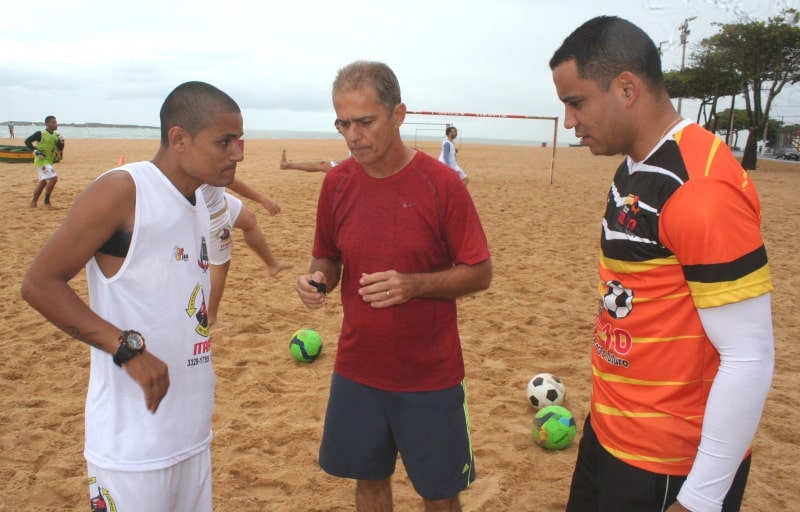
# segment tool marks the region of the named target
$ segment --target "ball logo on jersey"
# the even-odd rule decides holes
[[[602,304],[612,317],[618,319],[622,319],[626,317],[631,313],[633,306],[633,291],[625,287],[619,281],[606,281],[607,290],[603,297]]]

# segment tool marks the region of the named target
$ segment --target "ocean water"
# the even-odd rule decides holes
[[[158,140],[160,136],[160,129],[153,127],[118,127],[96,126],[73,126],[61,124],[57,131],[67,139],[151,139]],[[336,133],[304,131],[246,130],[244,138],[253,140],[258,139],[336,139],[340,136]],[[26,138],[28,134],[44,129],[44,125],[17,125],[15,131],[18,137]]]
[[[160,136],[160,129],[152,127],[71,126],[62,124],[57,131],[67,139],[151,139],[158,140]],[[278,140],[287,139],[298,140],[336,140],[341,137],[333,131],[302,131],[245,129],[244,140],[251,140],[263,139]],[[486,144],[540,147],[545,141],[478,138],[472,138],[464,136],[459,138],[458,144]],[[441,141],[443,137],[423,133],[413,127],[405,127],[404,131],[401,127],[401,134],[406,143],[412,144],[418,141]],[[23,125],[17,124],[15,131],[18,138],[24,139],[33,132],[44,129],[44,125]],[[568,145],[559,143],[559,147]],[[552,142],[546,142],[549,146]]]

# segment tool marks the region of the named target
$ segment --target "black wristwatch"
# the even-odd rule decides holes
[[[141,333],[131,330],[127,330],[122,332],[119,338],[120,345],[116,353],[113,357],[113,360],[116,365],[120,367],[145,350],[145,340]]]

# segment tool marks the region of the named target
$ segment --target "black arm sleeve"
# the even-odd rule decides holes
[[[35,146],[31,143],[35,141],[37,142],[41,142],[42,138],[41,131],[37,131],[31,135],[25,140],[25,144],[31,151],[35,150]]]

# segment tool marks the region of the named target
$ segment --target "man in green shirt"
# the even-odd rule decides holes
[[[61,160],[61,155],[64,148],[64,138],[57,132],[58,124],[56,116],[46,116],[45,121],[45,130],[37,131],[25,140],[25,144],[34,154],[34,164],[38,172],[39,178],[35,189],[30,207],[35,209],[39,198],[44,190],[44,204],[49,207],[51,194],[58,180],[53,164]]]

